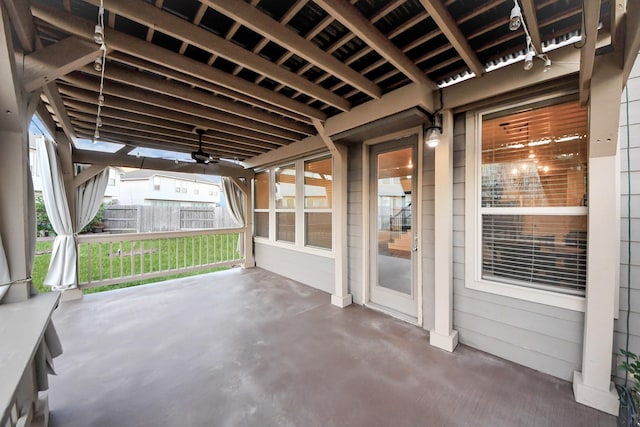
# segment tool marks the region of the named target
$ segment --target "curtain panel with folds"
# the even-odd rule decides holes
[[[244,194],[231,178],[227,177],[222,177],[223,190],[227,203],[227,208],[232,217],[241,227],[245,227],[245,212],[246,212],[244,200],[245,199]],[[244,254],[244,240],[240,234],[238,241],[237,248],[238,253]]]
[[[37,147],[37,154],[40,166],[43,191],[43,198],[48,217],[57,235],[53,244],[51,260],[44,284],[55,290],[73,289],[77,287],[77,249],[75,234],[90,222],[95,215],[101,204],[108,181],[108,169],[103,171],[76,188],[76,219],[72,221],[68,207],[62,172],[55,142],[44,139],[39,139]],[[78,172],[84,168],[80,167]]]

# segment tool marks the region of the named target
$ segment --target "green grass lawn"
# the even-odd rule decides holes
[[[98,286],[82,290],[86,294],[156,282],[174,278],[184,277],[227,269],[227,266],[218,266],[192,272],[182,272],[171,274],[171,270],[239,259],[236,249],[239,234],[202,236],[150,240],[138,242],[120,242],[79,245],[79,283],[88,282],[88,265],[91,265],[91,282],[112,278],[123,278],[123,282],[106,286]],[[36,254],[32,276],[34,285],[40,292],[49,292],[50,287],[42,285],[50,263],[53,241],[38,241],[36,245]],[[133,281],[127,276],[158,271],[167,271],[167,276]]]

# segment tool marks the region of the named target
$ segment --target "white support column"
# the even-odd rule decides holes
[[[430,332],[430,345],[452,352],[458,344],[458,332],[453,330],[452,316],[453,312],[452,248],[453,165],[453,117],[451,111],[447,110],[443,112],[443,132],[438,145],[435,149],[435,232],[434,236],[435,254],[435,327]]]
[[[2,303],[23,301],[30,298],[31,273],[28,261],[31,257],[29,243],[30,239],[29,208],[28,197],[32,197],[28,190],[28,177],[29,171],[27,129],[28,125],[27,112],[27,97],[17,76],[11,29],[6,10],[3,6],[0,10],[0,77],[3,83],[0,92],[0,181],[3,185],[0,195],[0,231],[7,259],[12,284]]]
[[[314,119],[313,122],[319,135],[330,150],[333,156],[333,198],[332,237],[335,259],[335,290],[331,297],[331,304],[343,308],[351,304],[353,300],[353,298],[348,289],[348,283],[347,210],[347,168],[348,150],[346,146],[334,143],[327,134],[325,129],[321,122]]]
[[[582,370],[574,372],[573,388],[575,401],[617,416],[619,406],[617,393],[611,380],[615,300],[619,282],[620,191],[619,184],[618,137],[620,92],[622,88],[622,71],[616,58],[610,55],[606,57],[599,57],[594,68],[590,94],[589,125],[590,129],[588,197],[588,258]]]
[[[336,306],[343,308],[352,303],[352,296],[348,290],[348,278],[347,215],[347,208],[348,204],[347,199],[347,147],[343,145],[335,145],[334,159],[333,204],[333,228],[332,232],[335,257],[335,291],[331,298],[331,303]]]

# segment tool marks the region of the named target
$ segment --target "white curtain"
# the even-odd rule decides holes
[[[40,166],[43,191],[43,199],[49,219],[57,235],[54,241],[49,269],[43,283],[55,290],[62,290],[77,287],[76,275],[77,255],[75,237],[68,207],[62,174],[55,144],[42,137],[38,142],[37,151],[38,161]]]
[[[222,177],[223,190],[227,203],[227,208],[232,217],[241,227],[245,226],[244,194],[231,178],[227,177]],[[240,254],[244,254],[244,240],[242,235],[240,235],[238,241],[237,250]]]
[[[8,290],[11,282],[8,265],[3,245],[1,235],[0,238],[0,302]]]
[[[109,175],[109,171],[106,167],[102,172],[77,187],[75,200],[76,206],[76,219],[75,223],[77,231],[82,230],[86,225],[90,223],[95,216],[102,202],[108,182]],[[76,169],[76,175],[89,166],[83,165],[79,165]]]

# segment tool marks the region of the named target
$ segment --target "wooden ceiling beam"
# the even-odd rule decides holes
[[[485,73],[485,68],[475,52],[451,15],[444,4],[439,0],[419,0],[448,40],[474,74],[479,77]]]
[[[269,125],[209,108],[200,105],[126,85],[111,83],[103,88],[107,106],[111,101],[112,97],[134,101],[151,106],[159,106],[163,108],[177,111],[224,123],[286,138],[300,139],[301,133]],[[64,76],[61,80],[80,88],[97,91],[99,82],[94,79],[75,74]]]
[[[29,93],[49,83],[54,81],[58,78],[93,62],[101,51],[99,46],[94,43],[90,43],[74,36],[72,36],[36,51],[25,56],[23,64],[24,68],[23,81],[25,88]]]
[[[620,52],[624,50],[625,28],[625,13],[627,9],[627,0],[609,0],[610,6],[610,24],[611,44],[614,48],[614,50]]]
[[[109,32],[108,39],[109,48],[140,58],[152,63],[160,63],[171,69],[230,89],[259,100],[266,100],[280,107],[308,117],[326,119],[326,114],[317,109],[249,82],[245,80],[163,48],[120,32],[113,30]],[[33,4],[31,8],[34,16],[68,33],[91,40],[94,28],[93,23],[47,6]]]
[[[148,123],[108,117],[102,119],[103,126],[107,126],[113,128],[120,128],[152,132],[156,132],[161,135],[192,138],[194,133],[194,128],[187,126],[180,128],[168,128],[164,126],[158,126],[152,123]],[[272,144],[241,137],[229,134],[222,134],[215,132],[209,131],[203,137],[203,141],[215,142],[218,141],[225,141],[231,143],[238,144],[238,148],[243,149],[253,150],[257,148],[260,151],[277,148],[281,145]],[[68,111],[73,123],[74,119],[93,124],[96,118],[90,114],[80,112]]]
[[[270,78],[302,92],[343,111],[348,111],[351,107],[349,102],[337,95],[283,68],[260,56],[241,48],[237,45],[202,28],[197,27],[181,18],[141,1],[119,0],[110,0],[106,6],[108,10],[146,26],[155,28],[155,30],[171,36],[211,53],[214,53],[234,63],[239,64],[258,73],[266,75]],[[82,0],[99,7],[100,0]],[[110,33],[109,40],[113,37]]]
[[[9,15],[11,22],[13,28],[22,48],[26,52],[30,52],[34,51],[36,47],[35,42],[35,29],[29,6],[30,1],[20,0],[4,0],[3,2]]]
[[[299,139],[298,137],[282,137],[271,135],[245,128],[234,126],[224,122],[219,122],[197,116],[192,115],[160,106],[152,106],[133,101],[129,101],[112,97],[102,109],[102,114],[118,117],[119,112],[129,113],[169,120],[169,121],[185,123],[199,128],[215,130],[258,140],[284,145]],[[82,108],[83,103],[90,104],[95,112],[95,106],[96,96],[94,92],[65,85],[61,85],[60,89],[63,94],[72,98],[72,100],[66,99],[64,102],[72,108]]]
[[[581,105],[586,105],[589,97],[591,78],[593,74],[593,70],[595,59],[596,46],[598,33],[598,26],[600,14],[600,0],[593,0],[584,2],[583,7],[583,27],[581,32],[583,39],[583,45],[581,49],[580,61],[579,84],[579,97]]]
[[[537,53],[539,54],[543,53],[540,32],[534,0],[521,0],[522,4],[522,10],[524,14],[524,18],[530,35],[533,46]]]
[[[192,76],[170,69],[158,64],[148,62],[130,55],[119,52],[115,52],[110,54],[108,59],[134,67],[140,70],[148,71],[162,76],[166,78],[180,82],[225,96],[245,103],[289,118],[311,124],[311,118],[288,110],[261,100],[233,91],[226,88]]]
[[[106,153],[87,150],[73,150],[73,162],[78,163],[119,167],[128,167],[140,169],[146,169],[201,174],[207,175],[252,178],[255,173],[250,169],[246,169],[228,162],[221,161],[205,165],[201,164],[180,162],[176,165],[174,161],[165,159],[137,157],[126,154],[112,153]]]
[[[186,87],[182,84],[152,77],[142,73],[134,72],[114,64],[105,75],[105,79],[164,95],[190,102],[255,121],[308,135],[312,135],[312,128],[308,125],[250,107],[242,104]],[[86,67],[81,70],[98,78],[100,74],[90,67]]]
[[[178,138],[128,129],[103,127],[100,132],[101,136],[100,141],[106,137],[121,138],[131,138],[143,144],[145,142],[158,143],[163,144],[160,149],[179,152],[188,153],[197,150],[198,144],[197,135],[193,134],[193,140],[189,140],[182,138]],[[203,149],[213,156],[217,157],[226,156],[238,156],[243,157],[256,152],[261,153],[269,150],[241,150],[234,147],[229,148],[228,144],[222,143],[223,144],[203,145]],[[93,129],[90,124],[86,125],[78,123],[79,129],[79,133],[89,139],[93,134]],[[153,148],[158,148],[158,145]]]
[[[100,129],[101,133],[116,135],[117,134],[138,137],[156,138],[160,141],[169,141],[173,144],[182,146],[188,151],[195,151],[198,147],[198,136],[192,132],[184,132],[174,131],[147,125],[140,125],[132,126],[126,122],[120,122],[112,126],[111,123],[117,123],[114,120],[106,121]],[[270,150],[267,148],[249,147],[243,146],[220,139],[210,137],[205,134],[202,139],[203,143],[203,149],[208,150],[225,150],[225,152],[246,155],[255,155],[255,153],[260,153]],[[83,129],[90,132],[94,127],[93,123],[83,121],[79,119],[72,119],[72,121],[79,129]]]
[[[437,85],[433,82],[407,57],[386,37],[370,22],[364,18],[356,7],[348,3],[341,0],[315,0],[315,2],[358,36],[362,40],[370,46],[374,46],[376,51],[402,72],[410,79],[415,82],[433,90],[437,90]]]
[[[205,4],[258,33],[322,69],[328,71],[336,77],[374,98],[380,98],[382,89],[351,68],[345,65],[335,57],[323,51],[314,43],[300,36],[277,21],[271,18],[257,9],[242,1],[230,2],[226,0],[200,0]]]

